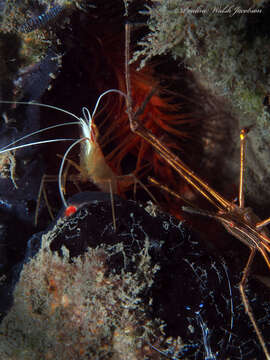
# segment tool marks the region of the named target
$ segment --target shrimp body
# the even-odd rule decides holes
[[[69,111],[53,106],[44,104],[23,102],[0,101],[2,103],[20,104],[47,107],[69,115],[76,119],[76,121],[72,122],[54,125],[50,127],[39,130],[14,141],[0,149],[0,154],[26,147],[47,143],[66,141],[72,141],[73,143],[68,148],[63,156],[58,175],[58,181],[60,197],[65,208],[69,207],[68,206],[63,193],[62,180],[63,168],[68,155],[75,145],[81,143],[80,166],[75,163],[70,161],[80,173],[79,177],[81,181],[90,181],[99,187],[99,189],[105,192],[110,192],[117,193],[117,176],[106,162],[103,154],[97,140],[98,136],[98,131],[93,121],[93,119],[101,100],[104,96],[110,93],[116,93],[126,98],[126,94],[119,90],[115,89],[109,89],[101,94],[98,99],[92,114],[86,107],[82,107],[83,117],[79,117]],[[79,125],[81,132],[81,137],[78,139],[68,139],[64,138],[60,139],[52,139],[28,143],[29,144],[15,145],[19,142],[31,136],[57,127],[65,126],[67,125]]]
[[[85,124],[81,126],[82,132],[82,137],[85,137],[87,139],[81,143],[80,164],[81,171],[80,176],[82,182],[91,181],[101,190],[105,192],[110,192],[117,193],[117,182],[116,175],[110,167],[106,162],[102,151],[97,141],[98,136],[98,132],[96,127],[94,124],[90,124],[86,127]]]

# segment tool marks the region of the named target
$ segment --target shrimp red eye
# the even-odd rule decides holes
[[[71,205],[67,207],[65,211],[65,216],[68,217],[75,213],[77,211],[77,207],[73,205]]]

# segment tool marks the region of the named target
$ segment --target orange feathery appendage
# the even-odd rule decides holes
[[[149,66],[138,72],[133,64],[130,69],[132,92],[133,111],[136,112],[144,102],[147,96],[154,87],[157,90],[146,105],[143,114],[139,116],[138,120],[148,129],[155,134],[158,138],[162,138],[167,144],[170,149],[176,151],[181,149],[181,140],[193,137],[190,132],[190,124],[195,122],[193,118],[189,115],[181,113],[181,107],[166,91],[153,76],[153,69]],[[122,164],[127,154],[132,154],[136,159],[136,163],[132,172],[137,176],[150,170],[161,179],[166,179],[170,185],[175,183],[173,172],[171,168],[155,151],[150,144],[137,135],[131,132],[128,117],[123,104],[122,110],[117,112],[117,116],[111,111],[112,118],[108,119],[107,124],[113,117],[113,120],[107,128],[101,141],[101,146],[107,143],[108,139],[113,142],[114,146],[110,153],[106,155],[106,159],[110,165],[118,174],[122,174],[123,170]],[[121,86],[123,83],[122,78],[119,82],[119,89],[125,92],[125,86]]]
[[[123,175],[131,172],[139,179],[148,172],[166,182],[168,186],[172,186],[176,191],[180,190],[173,170],[155,151],[150,144],[131,131],[126,109],[125,99],[117,94],[110,94],[102,103],[100,112],[96,117],[95,122],[99,129],[100,136],[98,141],[105,155],[106,161],[117,175]],[[146,105],[143,112],[138,119],[142,124],[165,143],[171,151],[180,152],[184,151],[184,143],[188,138],[193,139],[192,128],[197,121],[192,115],[184,112],[174,89],[172,90],[161,84],[155,73],[155,67],[151,63],[137,72],[138,63],[130,64],[130,74],[133,112],[137,111],[143,105],[147,96],[155,88],[155,92]],[[100,78],[96,81],[98,95],[111,87],[126,93],[125,74],[125,34],[118,29],[114,31],[113,25],[110,32],[95,26],[96,41],[91,40],[92,47],[96,45],[96,51],[99,60],[91,67],[96,69],[94,74],[90,73],[94,78],[95,74]],[[107,77],[101,75],[105,73]]]

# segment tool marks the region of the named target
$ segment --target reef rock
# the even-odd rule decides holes
[[[110,195],[98,193],[81,193],[68,202],[78,208],[73,215],[66,217],[62,214],[45,234],[38,234],[29,239],[26,259],[14,292],[14,304],[2,323],[0,329],[0,359],[32,359],[126,359],[159,359],[162,353],[169,357],[180,358],[187,355],[189,359],[203,359],[206,354],[222,358],[229,355],[243,359],[253,359],[261,350],[240,300],[237,285],[239,274],[231,275],[224,260],[209,254],[203,243],[180,222],[171,216],[160,212],[153,205],[149,205],[147,211],[136,203],[115,198],[116,232],[113,227]],[[258,300],[260,326],[268,327],[269,316],[266,304],[258,295],[254,295]]]

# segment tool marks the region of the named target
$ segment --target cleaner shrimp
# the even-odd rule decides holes
[[[68,111],[51,105],[33,102],[22,102],[2,101],[0,103],[30,105],[44,107],[59,111],[76,119],[76,121],[66,123],[58,124],[35,131],[20,138],[1,148],[0,155],[5,153],[12,152],[19,149],[37,145],[56,142],[71,141],[73,142],[66,150],[62,158],[58,174],[58,184],[60,197],[65,209],[65,216],[69,216],[77,210],[76,206],[69,206],[64,195],[65,182],[63,180],[67,176],[63,176],[65,163],[67,162],[75,167],[79,172],[79,179],[83,182],[90,180],[102,191],[111,193],[113,224],[115,230],[116,228],[116,223],[113,202],[113,195],[119,191],[117,185],[119,176],[115,173],[106,162],[101,149],[98,143],[98,131],[96,126],[93,121],[101,101],[104,96],[111,93],[115,93],[126,98],[126,94],[120,90],[114,89],[110,89],[105,91],[99,96],[92,113],[85,107],[82,108],[82,118]],[[68,125],[79,125],[81,133],[81,137],[77,139],[61,138],[38,141],[20,145],[19,143],[35,135],[60,127]],[[72,149],[79,144],[81,144],[80,161],[80,166],[67,158]],[[42,186],[44,181],[42,181],[38,198],[35,220],[37,220],[38,209],[40,200]],[[151,196],[151,194],[138,179],[137,180]],[[132,174],[122,176],[132,177],[134,182],[134,177]]]

